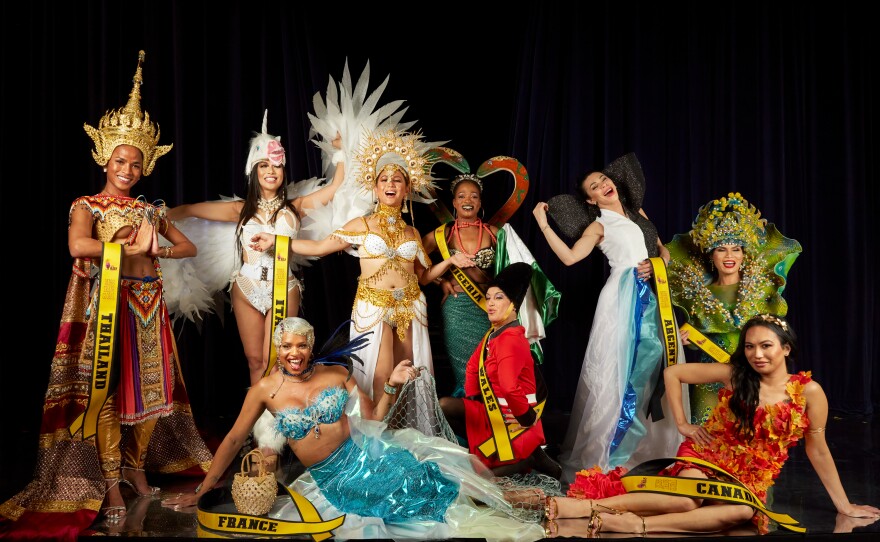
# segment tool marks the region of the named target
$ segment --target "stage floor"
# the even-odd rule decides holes
[[[806,537],[815,540],[827,538],[840,541],[841,533],[853,533],[843,536],[847,541],[876,539],[880,530],[880,521],[874,523],[837,515],[817,475],[813,472],[802,445],[795,448],[773,491],[771,509],[791,515],[807,528],[807,535],[776,529],[766,536],[799,539]],[[851,502],[880,506],[880,420],[860,417],[836,416],[828,422],[827,437],[844,486]],[[99,519],[84,537],[109,535],[136,538],[204,538],[205,533],[199,533],[195,509],[177,511],[161,505],[161,498],[177,493],[192,491],[200,479],[184,477],[150,475],[150,482],[163,488],[159,498],[139,497],[126,488],[122,491],[128,506],[128,514],[124,521],[114,524]],[[582,520],[559,520],[559,537],[579,538],[585,536],[586,522]],[[302,468],[290,455],[285,455],[282,467],[286,479],[293,479]],[[694,539],[724,536],[731,536],[739,538],[756,536],[755,531],[745,528],[730,533],[687,537]],[[6,478],[3,489],[4,498],[15,492]],[[618,535],[602,533],[602,538],[632,538],[632,535]],[[674,535],[648,534],[648,538],[667,538]],[[557,419],[560,428],[564,425],[564,419]],[[231,480],[231,474],[227,473],[226,483]]]

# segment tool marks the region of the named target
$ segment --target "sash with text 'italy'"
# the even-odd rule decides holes
[[[272,323],[268,338],[270,345],[270,351],[266,369],[263,376],[269,375],[276,360],[276,349],[273,338],[275,328],[279,322],[287,316],[287,306],[288,294],[287,289],[289,262],[289,250],[290,236],[276,235],[273,275],[273,288]]]

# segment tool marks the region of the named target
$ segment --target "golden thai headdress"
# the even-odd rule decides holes
[[[143,83],[142,72],[142,64],[145,58],[145,51],[139,51],[137,68],[133,80],[133,85],[127,104],[118,110],[108,110],[100,120],[97,130],[84,122],[84,129],[96,145],[91,154],[99,166],[106,166],[115,148],[124,144],[138,148],[143,153],[143,175],[148,176],[153,170],[156,160],[171,150],[173,145],[157,145],[160,135],[159,125],[151,122],[148,112],[142,112],[140,105],[140,87]]]
[[[690,235],[695,246],[703,252],[707,252],[719,246],[727,244],[743,246],[747,250],[756,248],[764,244],[766,240],[766,219],[762,219],[757,208],[746,201],[740,193],[730,193],[725,197],[714,200],[701,207],[693,223]]]
[[[355,155],[354,159],[357,170],[355,180],[365,191],[372,191],[379,176],[386,168],[397,169],[405,173],[409,180],[410,198],[415,201],[430,202],[434,199],[431,195],[431,191],[437,188],[430,171],[436,161],[434,153],[429,152],[440,144],[424,142],[422,134],[396,131],[391,131],[367,134]]]

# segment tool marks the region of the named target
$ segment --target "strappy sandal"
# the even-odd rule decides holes
[[[149,490],[145,493],[141,493],[133,482],[127,479],[123,475],[119,481],[120,481],[128,486],[139,496],[154,496],[158,495],[161,491],[160,487],[148,486]],[[120,468],[123,470],[132,470],[142,472],[146,471],[143,469],[132,467],[126,467],[124,466]]]
[[[558,534],[559,531],[557,522],[552,519],[547,519],[544,525],[544,530],[545,538],[555,538]]]
[[[545,517],[548,521],[552,521],[556,519],[558,514],[558,505],[555,496],[547,496],[545,499],[544,509]]]
[[[588,527],[587,538],[599,538],[599,533],[600,533],[603,522],[600,511],[594,509],[591,513],[588,523]]]
[[[125,518],[127,513],[127,507],[124,505],[117,505],[113,506],[109,506],[101,507],[99,511],[100,515],[108,522],[113,523],[119,522]],[[105,496],[112,489],[121,483],[119,478],[114,479],[104,479],[108,481],[112,480],[112,483],[105,489]]]

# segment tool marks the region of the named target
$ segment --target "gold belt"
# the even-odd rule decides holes
[[[375,288],[360,282],[356,294],[353,309],[356,313],[358,301],[363,301],[376,307],[383,309],[381,317],[372,322],[366,329],[370,328],[383,321],[396,328],[398,336],[401,341],[405,340],[407,330],[412,320],[417,317],[412,303],[420,298],[421,292],[417,280],[412,280],[405,287],[391,290]],[[364,331],[356,325],[358,332]]]

